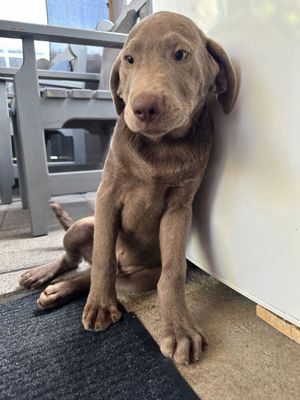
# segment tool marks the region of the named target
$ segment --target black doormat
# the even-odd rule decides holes
[[[61,399],[66,400],[82,399],[137,400],[199,399],[192,389],[181,376],[171,361],[163,357],[156,343],[134,314],[124,312],[121,320],[104,332],[95,333],[85,331],[82,326],[81,317],[86,298],[80,298],[60,308],[45,312],[38,310],[36,306],[38,295],[34,294],[0,306],[0,398],[7,400]]]

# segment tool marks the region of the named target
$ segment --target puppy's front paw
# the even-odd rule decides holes
[[[195,329],[191,327],[192,328],[182,328],[169,330],[162,338],[160,344],[160,349],[164,356],[172,359],[178,364],[189,365],[190,363],[199,361],[203,352],[207,345],[204,339]]]
[[[116,302],[109,302],[108,304],[104,304],[100,301],[92,300],[88,299],[83,312],[82,321],[83,325],[86,330],[95,331],[103,331],[107,329],[112,323],[116,323],[121,318],[121,314],[117,307]]]

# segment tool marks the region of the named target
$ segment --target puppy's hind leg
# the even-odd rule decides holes
[[[86,271],[83,275],[67,280],[65,280],[51,284],[42,292],[37,302],[39,309],[50,309],[66,303],[78,295],[83,293],[87,293],[90,287],[90,271]]]
[[[24,273],[21,277],[19,283],[20,285],[30,289],[36,289],[43,286],[57,276],[69,270],[76,268],[84,257],[86,261],[91,262],[93,239],[93,233],[94,221],[93,217],[88,217],[75,222],[68,230],[65,235],[64,240],[65,254],[60,258],[43,265],[32,268]]]
[[[23,273],[19,281],[19,285],[24,287],[28,289],[36,289],[41,287],[52,280],[56,276],[68,270],[70,266],[65,260],[66,254],[62,257],[45,264],[31,268]],[[76,264],[74,268],[77,266]]]

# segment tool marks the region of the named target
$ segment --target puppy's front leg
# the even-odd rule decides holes
[[[204,343],[201,336],[194,327],[185,302],[185,291],[184,287],[185,283],[186,269],[185,248],[187,236],[190,228],[192,213],[191,206],[187,206],[182,205],[169,207],[162,218],[160,228],[160,242],[162,262],[162,269],[161,276],[158,283],[158,295],[163,333],[160,346],[162,353],[167,357],[173,358],[176,363],[188,365],[191,362],[198,361],[201,355]]]
[[[112,322],[116,322],[120,319],[121,315],[117,308],[116,281],[116,272],[117,264],[115,252],[116,243],[119,227],[119,217],[120,213],[114,197],[113,192],[107,193],[101,186],[97,194],[96,203],[94,238],[91,274],[91,285],[89,295],[84,310],[82,320],[85,329],[90,330],[100,331],[104,330],[110,326]]]

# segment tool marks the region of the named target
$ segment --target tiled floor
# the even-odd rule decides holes
[[[55,217],[50,207],[48,213],[49,235],[31,238],[28,211],[21,208],[21,200],[16,198],[12,204],[8,205],[0,205],[0,295],[23,291],[18,285],[18,280],[23,271],[33,266],[42,264],[60,255],[63,251],[62,242],[64,231]],[[93,214],[96,193],[87,193],[80,195],[61,196],[52,199],[60,202],[73,219],[78,219]]]

